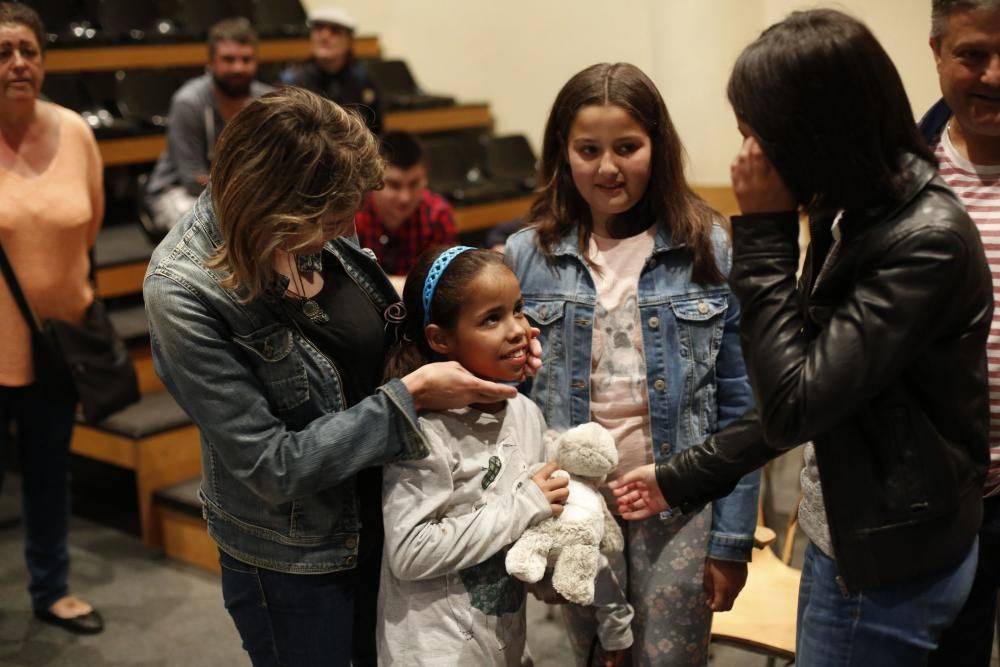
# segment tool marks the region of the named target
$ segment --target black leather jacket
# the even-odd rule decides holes
[[[814,442],[834,551],[844,586],[852,590],[892,586],[941,569],[962,559],[977,532],[981,519],[981,494],[988,458],[988,397],[985,346],[993,311],[992,280],[978,232],[954,194],[936,176],[932,166],[910,155],[905,161],[910,184],[904,197],[894,205],[843,216],[839,252],[827,258],[832,242],[831,219],[813,221],[812,242],[800,283],[796,288],[798,219],[795,212],[734,217],[734,266],[730,281],[743,306],[742,345],[760,413],[750,413],[698,447],[688,449],[656,466],[658,482],[671,506],[686,510],[728,493],[743,474],[806,440]]]

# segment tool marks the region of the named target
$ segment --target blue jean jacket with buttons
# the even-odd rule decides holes
[[[266,295],[244,303],[237,292],[219,286],[224,275],[208,263],[222,241],[208,190],[182,222],[171,231],[154,252],[143,283],[155,367],[171,394],[193,419],[201,433],[203,475],[200,494],[210,534],[223,551],[244,562],[274,570],[293,573],[322,573],[351,569],[356,565],[361,524],[355,482],[358,471],[395,460],[427,456],[411,397],[400,380],[391,380],[358,404],[346,409],[337,365],[300,333],[279,302],[288,280],[280,277]],[[399,298],[372,256],[358,248],[354,239],[339,239],[325,246],[374,304],[384,311]]]
[[[646,364],[653,457],[655,462],[703,441],[754,405],[739,342],[739,305],[726,284],[703,286],[691,281],[691,257],[682,247],[672,245],[668,225],[658,224],[654,247],[641,272],[637,291]],[[554,246],[551,260],[546,258],[538,247],[535,229],[528,228],[509,237],[505,251],[520,282],[527,317],[540,329],[544,363],[538,374],[522,388],[542,409],[549,428],[565,429],[590,420],[590,382],[594,310],[597,300],[595,284],[579,250],[575,228]],[[714,502],[708,556],[726,560],[749,561],[756,521],[759,472],[746,476],[729,496]],[[727,275],[732,261],[727,233],[718,225],[712,230],[716,256],[723,273]],[[660,517],[669,520],[669,512]]]

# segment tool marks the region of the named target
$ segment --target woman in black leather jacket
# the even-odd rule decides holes
[[[657,465],[637,469],[617,483],[620,509],[626,518],[642,518],[660,510],[685,511],[728,492],[742,475],[792,447],[810,441],[803,478],[802,525],[810,540],[799,593],[797,665],[921,665],[963,603],[974,575],[983,478],[986,469],[988,416],[985,347],[993,306],[992,281],[978,232],[953,193],[936,177],[934,160],[917,132],[901,80],[887,55],[865,25],[837,11],[796,12],[767,30],[739,56],[727,90],[745,141],[732,166],[732,183],[743,214],[733,218],[734,266],[730,280],[743,308],[741,338],[758,409],[704,443]],[[809,216],[812,243],[797,287],[799,209]]]

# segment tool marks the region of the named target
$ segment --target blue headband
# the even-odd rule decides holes
[[[435,289],[440,278],[453,259],[458,255],[466,251],[475,249],[474,247],[468,246],[454,246],[441,253],[435,260],[431,266],[425,279],[422,294],[422,302],[424,314],[423,321],[423,326],[426,327],[430,322],[430,308]]]

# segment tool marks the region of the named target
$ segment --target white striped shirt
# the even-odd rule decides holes
[[[935,155],[938,159],[940,176],[955,192],[963,203],[979,230],[993,278],[993,287],[995,303],[1000,295],[1000,166],[985,166],[975,165],[958,153],[945,130],[935,149]],[[986,485],[986,496],[1000,495],[1000,305],[995,311],[987,343],[990,419],[990,465]]]

